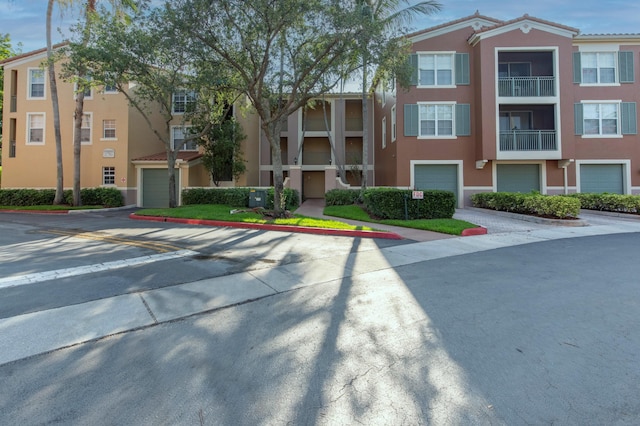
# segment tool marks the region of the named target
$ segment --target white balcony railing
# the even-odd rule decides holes
[[[551,76],[552,77],[519,77],[499,78],[499,96],[508,97],[530,97],[555,96],[555,78]]]
[[[500,151],[553,151],[557,150],[556,130],[513,130],[509,131],[500,131]]]

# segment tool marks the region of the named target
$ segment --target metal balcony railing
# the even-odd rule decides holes
[[[555,78],[551,76],[552,77],[519,77],[499,78],[499,96],[508,97],[532,97],[555,96]]]
[[[16,95],[12,95],[10,99],[10,112],[14,113],[15,112],[17,111],[17,97]]]
[[[500,151],[552,151],[557,150],[556,130],[513,130],[509,131],[500,131]]]
[[[16,156],[16,141],[14,140],[10,140],[9,149],[9,157],[11,158],[15,158]]]

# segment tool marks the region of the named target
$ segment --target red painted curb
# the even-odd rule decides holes
[[[469,228],[462,231],[461,236],[468,236],[483,235],[487,234],[487,229],[483,227],[478,227],[476,228]]]
[[[273,231],[305,233],[311,234],[341,236],[371,238],[392,239],[397,240],[404,239],[399,235],[392,232],[371,231],[359,230],[346,230],[303,227],[288,225],[262,224],[237,222],[231,222],[210,220],[190,219],[174,218],[151,216],[141,216],[133,213],[129,215],[129,219],[160,222],[179,223],[183,224],[238,228],[249,229],[256,229]]]

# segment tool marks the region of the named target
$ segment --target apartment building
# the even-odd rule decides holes
[[[361,93],[339,93],[328,95],[321,99],[289,116],[286,128],[282,130],[280,142],[281,157],[285,179],[285,186],[298,190],[303,200],[310,198],[324,198],[325,192],[337,188],[359,187],[362,181],[364,128],[362,97]],[[262,134],[259,150],[260,177],[259,186],[273,186],[273,171],[271,146]],[[373,144],[373,100],[368,98],[369,114],[368,126],[369,142],[367,175],[369,185],[373,184],[375,174]]]
[[[525,15],[511,21],[502,21],[476,13],[474,15],[411,34],[413,76],[409,89],[400,88],[393,82],[380,82],[375,95],[375,168],[377,185],[450,190],[456,194],[459,208],[469,204],[469,198],[473,193],[491,191],[528,192],[535,190],[547,195],[579,192],[640,193],[640,138],[637,133],[637,102],[640,96],[640,82],[637,77],[640,54],[640,35],[580,35],[579,30]]]
[[[169,193],[166,149],[137,110],[129,105],[125,96],[113,87],[102,85],[85,92],[81,155],[81,187],[116,187],[124,194],[126,204],[144,207],[168,207]],[[55,188],[57,175],[55,139],[53,127],[53,117],[48,76],[43,64],[46,59],[46,48],[13,57],[0,62],[5,71],[4,91],[5,103],[3,115],[2,188]],[[180,150],[176,166],[179,197],[182,188],[213,185],[207,171],[201,163],[198,147],[192,143],[183,144],[185,126],[181,119],[190,95],[187,91],[179,91],[173,94],[173,122],[170,129],[173,146]],[[73,148],[75,93],[74,84],[57,79],[63,151],[64,186],[71,189],[73,182]],[[257,149],[244,147],[250,168],[237,184],[242,185],[257,184]],[[248,139],[245,144],[251,143],[256,147],[258,136],[253,116],[238,117],[247,130]],[[154,129],[166,128],[160,113],[150,115]],[[128,88],[135,94],[135,84]],[[56,64],[56,74],[61,70]],[[224,182],[228,186],[236,182]]]

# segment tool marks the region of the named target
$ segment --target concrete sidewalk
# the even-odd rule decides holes
[[[0,320],[0,365],[5,363],[116,334],[247,302],[303,287],[325,283],[338,279],[444,257],[461,255],[504,247],[558,239],[621,233],[640,232],[640,220],[620,220],[602,217],[597,225],[578,227],[564,227],[510,223],[511,227],[524,226],[527,230],[495,233],[471,237],[450,237],[339,256],[320,258],[305,262],[295,263],[198,281],[164,288],[123,295],[80,304],[17,316]],[[466,215],[475,215],[476,219],[485,220],[484,212],[467,212]]]

